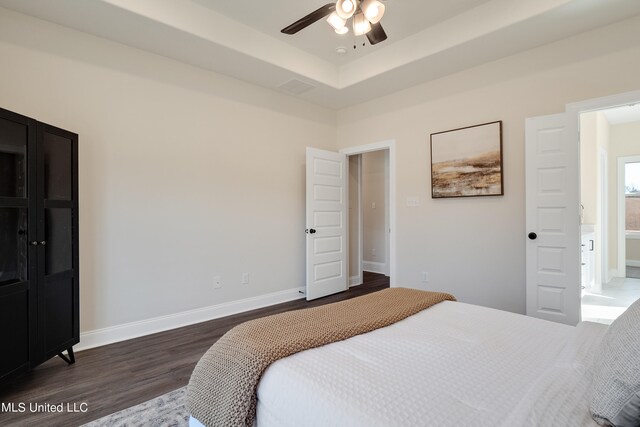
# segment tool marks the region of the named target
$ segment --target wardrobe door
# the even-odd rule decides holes
[[[38,265],[39,287],[38,303],[39,317],[39,341],[44,359],[51,357],[71,347],[79,341],[78,230],[78,202],[77,135],[51,126],[38,123],[38,168],[40,175],[38,181]]]
[[[30,354],[33,350],[36,336],[35,310],[36,292],[35,280],[37,272],[35,262],[31,262],[36,251],[36,246],[29,243],[36,240],[36,223],[35,210],[29,209],[36,188],[34,151],[36,131],[35,121],[0,108],[0,311],[0,340],[3,349],[0,353],[0,377],[29,367]]]

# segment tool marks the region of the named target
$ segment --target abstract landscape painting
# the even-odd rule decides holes
[[[484,124],[431,134],[432,198],[438,198],[503,195],[502,156],[502,121],[498,121]]]

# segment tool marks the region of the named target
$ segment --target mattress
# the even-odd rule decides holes
[[[552,407],[559,413],[577,411],[582,415],[575,425],[585,425],[589,420],[585,395],[589,381],[588,375],[581,375],[580,367],[589,363],[583,352],[595,345],[606,327],[577,328],[483,307],[453,302],[443,302],[398,323],[351,339],[300,353],[274,363],[265,373],[259,385],[257,423],[259,427],[280,426],[316,426],[339,425],[362,426],[440,426],[444,425],[471,426],[521,425],[532,414],[543,413]],[[573,383],[567,385],[575,398],[557,402],[554,397],[563,396],[562,384],[570,377]],[[534,419],[532,425],[563,425],[557,423],[537,424]],[[554,381],[560,373],[562,381]]]
[[[479,306],[445,301],[393,325],[345,340],[295,354],[272,364],[265,372],[259,384],[256,424],[260,427],[313,426],[443,426],[535,426],[544,425],[577,426],[594,425],[587,410],[591,357],[607,326],[585,322],[573,327]],[[190,425],[199,425],[193,418]]]

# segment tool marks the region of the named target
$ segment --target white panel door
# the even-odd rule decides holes
[[[526,120],[525,162],[526,172],[526,234],[526,271],[527,315],[571,325],[577,324],[580,319],[580,240],[579,217],[579,147],[577,127],[568,120],[565,114],[530,118]]]
[[[346,290],[348,285],[348,179],[346,155],[307,147],[306,158],[306,248],[307,255],[306,266],[307,273],[306,290],[306,299],[311,300]]]

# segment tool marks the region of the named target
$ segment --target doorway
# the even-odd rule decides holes
[[[396,272],[395,183],[396,176],[395,153],[395,141],[391,140],[348,148],[339,151],[348,156],[349,166],[349,286],[355,286],[363,283],[363,271],[389,276],[390,286],[395,287]]]
[[[349,279],[350,286],[361,285],[363,281],[365,272],[378,275],[389,276],[390,272],[389,179],[389,149],[383,149],[349,156],[349,266],[350,270]]]
[[[640,146],[637,142],[640,137],[640,103],[609,108],[603,108],[580,113],[581,213],[581,288],[581,319],[610,324],[635,301],[640,298],[640,274],[633,278],[640,260]]]

